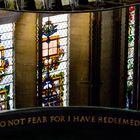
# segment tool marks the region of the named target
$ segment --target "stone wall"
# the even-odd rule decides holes
[[[85,13],[81,14],[79,13],[77,14],[71,14],[70,17],[70,77],[70,105],[88,105],[89,83],[88,84],[89,76],[89,46],[90,24],[90,15],[89,13]]]
[[[37,66],[36,62],[37,57],[36,48],[36,24],[36,14],[30,13],[25,13],[23,14],[22,14],[16,23],[15,28],[16,28],[15,33],[15,82],[16,102],[16,108],[31,107],[35,106],[36,104],[36,80],[36,74]]]

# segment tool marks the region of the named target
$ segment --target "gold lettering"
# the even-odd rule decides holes
[[[28,125],[29,124],[32,122],[32,118],[30,116],[27,121]]]
[[[134,120],[132,118],[130,121],[130,125],[133,126],[134,124]]]
[[[88,122],[92,120],[93,121],[92,119],[94,119],[90,116],[81,116],[80,120],[78,121],[83,122]]]
[[[43,123],[49,122],[47,120],[47,119],[46,115],[45,117],[44,115],[43,117],[42,120],[43,118]]]
[[[104,117],[103,120],[104,123],[108,123],[108,117]]]
[[[42,123],[42,121],[40,117],[37,117],[37,123]]]
[[[33,123],[32,124],[45,123],[47,122],[47,117],[43,116],[42,117],[38,116],[39,117],[30,117],[27,119],[27,123],[29,124]]]
[[[8,125],[9,127],[14,125],[14,121],[12,120],[8,120]]]
[[[98,119],[98,123],[102,123],[103,121],[103,117],[99,116]]]
[[[87,121],[85,120],[85,116],[81,116],[80,120],[78,121],[83,122]]]
[[[95,122],[94,123],[96,122],[95,117],[96,116],[92,116],[91,118],[91,122]]]
[[[108,123],[112,124],[114,121],[115,120],[111,117],[108,117]]]
[[[21,119],[9,120],[8,121],[8,127],[20,125],[23,125],[25,121],[25,118],[19,118]]]
[[[91,118],[91,116],[85,116],[86,123],[87,122],[89,122]]]
[[[20,118],[21,125],[24,125],[26,119],[24,118]]]
[[[73,122],[96,122],[95,117],[96,116],[73,116]]]
[[[140,126],[140,121],[139,120],[135,120],[134,126],[135,125],[136,126]]]
[[[129,120],[127,119],[123,119],[122,123],[126,125],[129,125]]]
[[[36,121],[36,117],[32,117],[32,123],[34,124],[38,123]]]
[[[50,122],[65,122],[65,117],[63,116],[50,116]]]
[[[32,117],[32,123],[34,124],[41,123],[42,122],[40,117]]]
[[[121,118],[116,119],[119,121],[117,123],[121,125],[122,124],[121,120],[123,119]]]
[[[6,126],[6,122],[4,121],[0,121],[0,127],[2,127],[2,128]]]
[[[79,116],[73,116],[73,122],[79,122]]]
[[[14,122],[15,127],[16,126],[20,124],[20,120],[19,119],[15,119]]]
[[[87,115],[83,116],[85,115],[80,116],[76,115],[77,116],[70,116],[70,115],[66,117],[67,121],[68,122],[72,121],[75,122],[84,123],[89,122],[93,123],[97,121],[97,123],[103,123],[110,124],[121,125],[138,126],[140,126],[140,120],[136,120],[127,118],[120,118],[108,116],[98,116],[96,119],[96,116],[85,116]],[[0,121],[0,127],[2,128],[7,126],[8,127],[16,126],[21,125],[28,124],[32,124],[47,123],[49,121],[53,123],[54,121],[54,123],[65,122],[65,116],[57,116],[54,115],[50,116],[38,116],[23,118],[16,119],[3,121]]]
[[[70,114],[68,117],[68,122],[70,122],[71,118]]]
[[[114,117],[114,122],[113,120],[114,124],[115,124],[119,123],[116,121],[119,119],[115,118]]]

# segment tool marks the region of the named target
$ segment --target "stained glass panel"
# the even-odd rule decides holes
[[[4,33],[13,32],[13,24],[9,23],[11,24],[6,24],[0,25],[0,34]]]
[[[11,39],[7,40],[3,40],[2,43],[5,48],[6,49],[14,47],[13,46],[13,40]]]
[[[129,60],[131,58],[133,58],[134,54],[134,47],[129,47],[128,50],[128,56]]]
[[[134,58],[130,58],[129,60],[128,58],[128,63],[127,68],[129,69],[133,69],[134,65]]]
[[[134,72],[133,74],[134,66],[134,55],[135,39],[135,8],[136,7],[133,6],[129,7],[129,22],[128,37],[128,54],[127,69],[128,69],[127,74],[128,75],[127,78],[127,96],[126,100],[127,99],[126,105],[128,108],[132,108],[131,107],[133,103],[133,86],[134,88],[133,82]]]
[[[42,93],[42,106],[67,106],[68,104],[68,63],[69,65],[68,58],[68,15],[66,14],[62,14],[64,15],[60,15],[45,17],[42,20],[43,27],[42,44],[42,61],[43,65],[42,74],[42,88],[43,86]]]
[[[0,110],[9,110],[13,109],[14,105],[13,97],[14,99],[13,90],[13,34],[14,24],[10,23],[8,24],[6,24],[0,25],[0,43]]]

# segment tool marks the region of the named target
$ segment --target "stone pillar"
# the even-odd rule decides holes
[[[100,105],[103,106],[111,106],[111,102],[112,86],[112,81],[113,69],[112,65],[113,51],[113,18],[112,20],[113,15],[113,11],[104,11],[106,12],[102,12],[102,26],[101,32],[102,36],[101,39],[101,65],[100,63],[101,71],[100,75],[101,79],[101,83],[102,83],[100,90]]]
[[[15,32],[15,83],[16,103],[16,108],[23,108],[36,106],[36,86],[37,82],[36,80],[37,76],[36,71],[37,73],[37,53],[36,48],[37,50],[36,35],[36,29],[37,29],[36,25],[37,15],[34,13],[26,13],[22,14],[16,23]]]
[[[90,27],[90,14],[88,13],[80,13],[76,14],[71,14],[70,17],[70,106],[72,105],[86,106],[88,105],[89,83],[89,45]]]
[[[120,85],[119,85],[120,87],[119,92],[120,90],[119,95],[119,104],[120,108],[124,108],[126,104],[125,103],[126,94],[125,91],[125,83],[124,85],[126,77],[124,76],[126,75],[125,70],[125,58],[126,60],[125,56],[126,50],[125,50],[126,48],[125,47],[126,43],[125,45],[126,30],[126,8],[123,8],[122,10],[122,14],[121,27],[122,25],[121,30],[121,40],[120,53],[121,57],[120,55]]]

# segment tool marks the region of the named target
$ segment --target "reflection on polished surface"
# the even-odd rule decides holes
[[[117,109],[113,108],[93,107],[70,107],[60,108],[33,108],[23,109],[1,113],[0,114],[0,134],[2,140],[14,140],[18,138],[20,140],[27,140],[36,139],[41,140],[47,138],[52,140],[57,139],[66,140],[73,140],[89,139],[93,138],[95,140],[101,140],[105,138],[112,140],[112,138],[122,139],[131,138],[134,140],[138,139],[140,135],[139,133],[140,127],[140,112]]]
[[[63,3],[64,7],[61,6],[57,9],[50,8],[52,4],[50,4],[48,9],[37,9],[17,8],[9,10],[9,8],[0,11],[0,29],[1,41],[0,64],[1,68],[8,75],[4,75],[1,71],[1,77],[10,77],[10,73],[15,75],[7,80],[0,80],[1,105],[4,110],[16,108],[24,108],[42,106],[47,106],[52,107],[57,106],[62,107],[67,106],[101,106],[132,109],[140,109],[139,80],[139,52],[139,24],[140,26],[139,13],[140,9],[138,1],[134,3],[128,2],[122,2],[120,3],[108,1],[99,1],[84,3],[80,3],[80,0],[79,3],[71,9],[71,5],[68,3]],[[7,104],[7,100],[15,101],[13,102]],[[12,29],[7,24],[14,25]],[[11,83],[10,88],[5,84]],[[12,46],[14,50],[11,51]]]
[[[4,11],[4,9],[7,10],[26,11],[41,12],[54,12],[52,13],[58,12],[62,13],[63,12],[84,12],[101,11],[113,9],[125,7],[127,7],[133,4],[135,4],[133,5],[139,4],[140,1],[138,0],[125,0],[120,2],[116,2],[109,0],[111,1],[103,0],[63,0],[65,1],[61,0],[11,0],[13,1],[5,0],[1,0],[0,2],[0,6]]]

